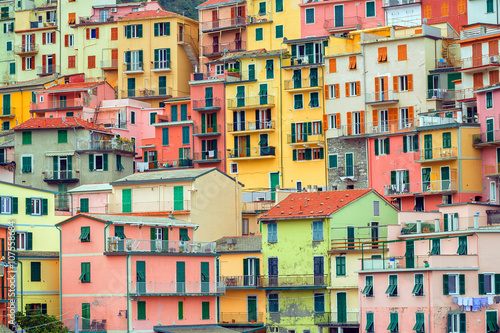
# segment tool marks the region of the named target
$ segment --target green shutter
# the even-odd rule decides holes
[[[67,143],[67,130],[58,130],[58,143]]]
[[[276,12],[282,12],[283,10],[283,0],[276,0],[275,9]]]
[[[26,198],[25,200],[26,206],[25,204],[26,208],[26,215],[31,215],[31,198]]]
[[[88,213],[89,211],[89,199],[87,198],[81,198],[80,201],[80,212],[83,213]]]
[[[140,23],[137,27],[137,36],[140,38],[144,37],[143,36],[143,25],[141,24]]]
[[[443,274],[443,295],[448,295],[449,293],[449,281],[448,276],[447,274]]]
[[[183,319],[183,301],[178,301],[178,319],[181,320]]]
[[[89,154],[89,169],[90,171],[94,171],[94,154]]]
[[[168,37],[170,34],[170,22],[166,22],[165,25],[165,32]]]
[[[106,171],[108,170],[108,154],[103,154],[103,170]]]
[[[391,171],[391,185],[396,185],[396,184],[397,180],[396,182],[397,172],[395,171]]]
[[[174,189],[174,211],[180,211],[184,210],[184,205],[183,190],[183,186],[174,186],[173,191]]]
[[[494,274],[494,278],[495,290],[494,289],[495,294],[500,294],[500,274]]]
[[[263,39],[263,28],[256,28],[255,31],[255,40],[258,41],[262,41]]]
[[[182,144],[188,144],[190,143],[189,132],[189,126],[185,126],[183,127],[182,128]]]
[[[18,214],[18,197],[13,197],[12,200],[12,214]]]
[[[206,301],[202,302],[202,319],[210,319],[210,302],[204,302]]]
[[[329,168],[336,168],[338,164],[337,155],[329,155]]]
[[[27,244],[26,249],[28,250],[32,250],[33,248],[33,234],[30,232],[28,232],[27,235]]]
[[[177,292],[185,292],[185,262],[181,262],[180,261],[176,262],[176,278],[177,288]]]
[[[385,147],[385,151],[386,155],[389,155],[390,153],[390,139],[388,138],[387,137],[384,141]]]
[[[59,160],[58,156],[53,156],[53,178],[54,180],[58,179],[58,170]]]
[[[486,294],[485,291],[484,278],[484,274],[478,274],[478,281],[479,295],[483,295]]]
[[[297,150],[293,150],[293,161],[297,161]]]
[[[164,146],[168,146],[169,144],[169,128],[162,128],[162,145]]]
[[[187,114],[187,104],[181,104],[181,121],[185,121],[189,120],[187,118],[188,115]]]
[[[41,280],[41,262],[31,262],[31,282],[40,282]]]
[[[464,274],[460,274],[459,277],[459,291],[460,295],[464,295],[465,293],[465,276]]]
[[[140,320],[146,320],[146,302],[144,301],[138,301],[137,304],[137,319]]]
[[[409,137],[407,136],[403,136],[403,151],[404,153],[408,152],[408,148],[407,143]]]
[[[90,303],[82,303],[82,329],[89,329],[90,323]]]
[[[10,75],[14,75],[16,72],[16,67],[14,62],[12,63],[10,63],[9,66],[9,73]]]
[[[132,196],[131,189],[122,189],[122,213],[131,213],[132,211]]]
[[[375,157],[376,156],[380,155],[379,154],[379,139],[375,139],[374,142]]]
[[[154,23],[154,35],[155,37],[159,36],[159,23]],[[156,50],[155,51],[156,53]]]
[[[42,201],[42,215],[48,215],[48,199],[43,198]]]
[[[466,313],[460,313],[460,333],[465,333],[466,331]]]
[[[176,122],[178,120],[178,116],[177,109],[178,111],[177,105],[172,105],[171,108],[171,120],[172,122]]]

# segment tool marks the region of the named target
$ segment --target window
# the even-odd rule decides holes
[[[266,15],[266,2],[259,2],[259,10],[258,14],[259,16],[263,16]]]
[[[350,56],[349,59],[349,70],[353,70],[357,69],[356,58],[356,56]]]
[[[389,275],[389,283],[388,288],[387,288],[385,293],[392,297],[398,296],[398,276],[396,275]]]
[[[182,144],[188,144],[190,143],[189,130],[189,126],[185,126],[183,127],[182,128]]]
[[[270,59],[266,60],[266,66],[265,64],[266,72],[266,79],[270,79],[274,78],[274,60]]]
[[[305,11],[305,23],[308,24],[314,24],[315,22],[315,8],[306,8]]]
[[[230,163],[230,174],[238,174],[238,163]]]
[[[360,90],[360,81],[354,81],[356,82],[352,82],[346,83],[346,97],[355,96],[359,96],[361,91]]]
[[[273,294],[269,294],[268,299],[268,308],[269,312],[279,312],[279,294],[275,293]]]
[[[345,176],[348,177],[353,177],[354,175],[353,155],[353,153],[346,153],[345,156]]]
[[[16,232],[16,244],[15,248],[18,250],[28,250],[27,242],[28,234],[29,233],[23,232]]]
[[[492,92],[486,92],[486,108],[489,109],[493,108],[493,99]]]
[[[374,333],[374,313],[372,312],[366,312],[366,327],[365,329],[367,333]]]
[[[328,115],[328,128],[331,129],[339,129],[340,127],[340,114],[336,113],[338,114],[332,114]]]
[[[492,0],[486,0],[486,12],[489,13],[493,13],[494,11],[494,1]]]
[[[135,111],[131,110],[130,113],[130,122],[131,124],[135,124],[136,122],[136,115]]]
[[[390,154],[390,139],[388,138],[383,138],[381,139],[376,139],[374,140],[375,150],[375,155],[377,156],[382,155],[386,155]]]
[[[45,41],[46,42],[42,44],[54,44],[55,42],[55,33],[51,32],[50,32],[43,34],[43,38]]]
[[[47,204],[48,200],[47,199],[37,198],[26,198],[26,214],[29,215],[35,215],[39,216],[43,215],[47,215]]]
[[[88,56],[88,68],[91,69],[96,67],[96,57],[94,56]]]
[[[312,160],[319,160],[323,159],[323,148],[312,148]]]
[[[122,164],[122,156],[120,155],[116,155],[116,170],[119,171],[123,171],[124,169],[124,168]]]
[[[486,331],[487,333],[494,332],[498,332],[498,331],[500,328],[498,324],[497,313],[497,311],[486,311],[486,326],[487,330]]]
[[[90,242],[90,228],[89,226],[87,227],[81,227],[81,233],[79,238],[81,241],[82,242]]]
[[[328,85],[328,98],[330,99],[339,98],[340,94],[339,89],[339,84],[331,84],[333,85]]]
[[[455,231],[459,230],[458,215],[457,213],[453,214],[445,214],[443,215],[444,223],[444,231]]]
[[[324,312],[325,310],[325,294],[323,293],[315,293],[314,296],[314,312]]]
[[[399,332],[398,313],[390,313],[390,323],[388,327],[387,328],[391,333],[394,332]]]
[[[89,156],[89,160],[92,159],[93,161],[93,168],[88,168],[94,171],[107,171],[108,169],[108,154],[90,154]]]
[[[58,143],[67,143],[67,130],[58,130]]]
[[[346,257],[344,256],[337,256],[336,259],[336,276],[346,276]]]
[[[258,41],[262,41],[263,39],[263,28],[256,28],[255,31],[255,40]]]
[[[480,295],[492,294],[496,294],[496,290],[495,286],[500,284],[500,274],[489,273],[485,273],[483,274],[478,274],[478,278],[479,292]]]
[[[313,221],[312,225],[313,233],[313,241],[322,241],[324,237],[323,232],[323,221]]]
[[[215,73],[216,75],[220,75],[224,74],[224,65],[220,64],[219,65],[215,65]]]
[[[82,283],[89,283],[91,282],[90,269],[90,262],[82,262],[81,265],[81,274],[79,278],[79,279],[81,282]]]
[[[139,25],[127,25],[124,27],[125,37],[126,38],[130,39],[131,38],[141,38],[143,37],[142,28],[142,24],[137,24]]]
[[[293,151],[294,155],[295,155],[293,159],[295,161],[302,161],[307,160],[306,154],[306,149],[297,149]],[[307,150],[308,151],[310,152],[310,150]]]
[[[18,198],[16,197],[4,196],[0,196],[0,214],[5,214],[9,215],[18,213]]]
[[[7,41],[6,44],[6,51],[12,51],[12,41]]]
[[[366,297],[373,297],[373,276],[365,276],[365,286],[362,292]]]
[[[467,255],[467,236],[462,236],[458,238],[458,247],[457,254],[462,255]]]
[[[210,319],[210,302],[208,302],[204,301],[203,303],[202,301],[202,318],[203,320],[208,319]]]
[[[41,262],[31,262],[30,268],[31,276],[31,282],[41,282]]]
[[[268,223],[267,228],[267,232],[268,242],[271,243],[275,243],[278,241],[277,230],[277,223],[273,222],[275,223]]]
[[[26,131],[22,132],[22,144],[25,145],[31,145],[32,143],[32,132],[30,131]]]
[[[311,108],[318,108],[319,106],[319,93],[317,92],[311,92],[309,98],[310,96],[310,101],[308,106]]]
[[[16,69],[15,62],[13,62],[9,64],[9,73],[10,75],[14,75],[16,73]]]
[[[448,16],[449,14],[449,4],[447,3],[441,3],[441,16]]]
[[[275,28],[275,38],[283,38],[284,35],[283,30],[283,25],[277,25]]]
[[[432,239],[432,248],[430,254],[433,255],[440,255],[440,239]]]
[[[171,52],[170,48],[163,48],[159,49],[155,49],[154,52],[154,68],[157,69],[166,69],[170,68],[170,60]]]
[[[443,148],[451,148],[451,132],[445,132],[443,133],[442,134]]]
[[[380,202],[378,200],[374,200],[373,203],[373,216],[380,216]]]
[[[403,45],[398,45],[398,61],[402,61],[407,60],[407,45],[405,44],[401,44]]]
[[[25,57],[27,58],[23,58],[24,65],[22,69],[25,70],[33,70],[34,68],[34,57]]]
[[[154,26],[154,36],[169,36],[170,34],[170,22],[161,22],[159,23],[155,23]]]
[[[162,128],[162,145],[164,146],[168,146],[169,144],[169,128]]]
[[[407,75],[403,75],[398,77],[399,85],[399,91],[408,91],[408,77]]]
[[[150,112],[149,117],[149,124],[152,125],[156,123],[156,118],[157,112]]]
[[[366,18],[374,17],[376,16],[375,11],[375,1],[366,1],[365,5],[366,11]]]
[[[418,137],[418,135],[410,135],[408,136],[404,136],[403,139],[403,152],[414,152],[419,150]]]
[[[464,313],[457,313],[453,314],[448,314],[448,332],[451,333],[459,333],[466,332],[466,314]]]
[[[412,291],[412,295],[413,294],[416,296],[423,296],[423,274],[415,274],[414,279],[414,287]]]
[[[275,11],[278,12],[283,12],[283,0],[275,0]]]
[[[89,211],[89,198],[80,198],[80,212],[84,213],[88,213]]]
[[[137,304],[137,320],[146,320],[146,302],[144,301],[138,301]]]
[[[327,167],[332,168],[337,168],[338,166],[338,156],[337,154],[333,154],[328,156],[329,160],[329,162],[328,160],[329,166]]]
[[[47,304],[45,303],[32,303],[27,305],[29,309],[28,312],[31,313],[38,313],[47,314]]]
[[[21,168],[21,172],[24,173],[33,173],[33,166],[32,159],[33,159],[32,155],[27,155],[29,156],[23,155],[22,156],[21,162],[22,162]]]
[[[413,328],[413,330],[417,333],[421,333],[425,332],[425,317],[424,313],[418,312],[416,313],[415,314],[415,324]]]
[[[387,62],[387,47],[381,47],[379,48],[378,49],[378,62]]]
[[[432,17],[432,9],[431,5],[426,5],[424,6],[423,7],[423,17],[428,19]]]
[[[75,68],[76,66],[76,56],[68,56],[68,68]]]
[[[465,294],[465,275],[463,274],[443,274],[443,294],[446,295],[456,295],[460,294],[461,295]]]
[[[294,110],[303,109],[303,95],[301,94],[295,94],[294,97]]]

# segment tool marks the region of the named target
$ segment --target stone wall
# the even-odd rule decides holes
[[[333,189],[344,190],[351,184],[356,189],[369,187],[368,180],[368,161],[366,149],[367,142],[365,138],[351,138],[347,139],[337,138],[329,138],[327,141],[327,166],[329,166],[329,155],[336,154],[338,155],[337,168],[328,168],[328,185],[333,187]],[[353,153],[354,175],[353,180],[345,179],[343,180],[340,178],[345,176],[345,153]]]

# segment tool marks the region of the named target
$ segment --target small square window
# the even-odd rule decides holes
[[[230,166],[230,174],[238,174],[238,163],[231,163]]]
[[[16,235],[16,239],[17,247],[16,245],[17,250],[27,250],[27,233],[25,232],[17,232]]]
[[[42,203],[42,198],[31,198],[31,215],[41,216],[43,212],[42,210],[42,206],[43,202]]]
[[[315,22],[315,8],[306,8],[305,13],[305,23],[308,24],[314,24]]]
[[[0,214],[2,214],[11,215],[12,213],[13,198],[9,196],[0,196]]]

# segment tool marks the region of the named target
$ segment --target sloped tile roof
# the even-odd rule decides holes
[[[209,0],[207,1],[206,1],[196,7],[198,9],[203,9],[204,7],[208,7],[220,5],[225,4],[234,4],[242,2],[245,2],[241,0]]]
[[[90,130],[100,131],[101,132],[112,133],[111,129],[107,129],[102,126],[94,124],[82,119],[74,117],[66,117],[64,123],[62,118],[32,118],[13,128],[14,131],[23,130],[49,129],[72,128],[84,128]]]
[[[55,90],[59,91],[60,90],[86,90],[94,86],[100,85],[101,84],[105,82],[103,81],[99,81],[101,82],[81,82],[56,85],[42,91],[43,92],[47,91],[49,92]]]
[[[227,236],[216,240],[216,253],[246,252],[261,252],[262,248],[261,235],[257,235],[255,236]]]
[[[131,12],[126,15],[121,17],[120,20],[124,20],[131,19],[139,18],[158,17],[174,15],[179,15],[173,12],[162,10],[147,10],[149,11],[145,11]]]

